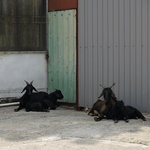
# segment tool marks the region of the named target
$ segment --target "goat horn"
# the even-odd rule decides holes
[[[30,82],[31,86],[32,84],[34,80]]]
[[[102,88],[105,88],[103,85],[99,84]]]
[[[25,80],[24,80],[28,86],[29,83]]]
[[[109,87],[112,88],[115,84],[114,82],[112,86]]]

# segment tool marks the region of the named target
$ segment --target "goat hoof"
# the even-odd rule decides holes
[[[91,113],[88,113],[89,116],[95,116]]]
[[[18,109],[14,109],[15,113],[16,112],[20,111]]]
[[[94,120],[96,121],[100,121],[102,119],[95,117]]]
[[[146,118],[141,119],[144,121],[146,121]]]
[[[128,121],[130,120],[125,120],[126,123],[130,122]]]
[[[48,109],[46,109],[45,112],[50,112],[50,110]]]
[[[114,123],[118,123],[118,120],[114,120]]]

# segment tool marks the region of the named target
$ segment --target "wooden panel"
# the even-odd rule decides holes
[[[77,9],[77,0],[48,0],[48,11],[51,12],[49,11],[63,10],[73,9]]]

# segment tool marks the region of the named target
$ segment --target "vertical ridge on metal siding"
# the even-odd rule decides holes
[[[142,46],[141,39],[141,31],[142,33],[141,28],[142,21],[141,16],[142,18],[141,13],[141,0],[138,0],[136,3],[136,14],[137,12],[136,19],[136,81],[139,81],[137,82],[136,83],[137,91],[136,96],[137,94],[136,98],[137,98],[135,105],[138,106],[138,104],[141,105],[141,101],[142,97],[141,93],[142,89],[141,90],[142,86],[142,62],[141,55],[142,57],[141,48],[141,44]]]
[[[93,61],[92,63],[93,57],[93,46],[92,48],[93,42],[92,44],[93,38],[93,23],[92,25],[93,21],[93,11],[92,13],[93,9],[92,8],[90,10],[90,6],[91,8],[92,6],[93,2],[91,0],[87,0],[88,11],[87,28],[87,53],[88,51],[87,60],[87,65],[88,63],[87,72],[88,84],[92,86],[93,86],[93,82],[92,82],[91,78],[93,78]],[[89,86],[87,86],[88,89],[88,93],[92,93],[87,97],[92,100],[92,97],[93,93],[91,91],[91,87]],[[91,103],[91,101],[89,101],[89,106]]]
[[[80,10],[80,15],[78,15],[78,22],[80,22],[80,27],[78,33],[78,35],[80,39],[78,42],[79,48],[78,48],[80,55],[78,55],[78,60],[82,60],[82,64],[81,62],[78,66],[78,71],[80,74],[77,75],[81,77],[78,78],[80,78],[80,82],[78,83],[79,87],[79,88],[78,92],[81,97],[80,101],[80,105],[82,106],[86,105],[85,100],[85,96],[84,91],[85,93],[84,87],[85,89],[85,84],[86,82],[84,76],[85,78],[85,70],[84,72],[85,64],[85,51],[84,53],[85,47],[84,43],[85,38],[84,34],[85,18],[85,12],[84,14],[85,9],[84,0],[80,0],[80,5],[78,5],[78,9]],[[80,73],[81,71],[82,73]]]
[[[119,86],[118,84],[120,91],[119,89],[120,93],[120,96],[124,98],[125,96],[125,85],[124,87],[125,83],[125,75],[124,77],[125,71],[125,57],[124,59],[125,53],[125,45],[124,41],[125,37],[121,35],[124,35],[124,28],[125,24],[124,21],[125,23],[124,16],[125,9],[124,7],[124,3],[125,1],[124,0],[120,0],[119,11],[120,12],[119,15],[120,24],[118,25],[120,25],[119,30],[119,38],[120,42],[119,46],[120,52],[119,58],[119,62],[121,62],[123,63],[120,63],[119,68],[120,66],[119,71],[120,71],[119,74]]]
[[[84,40],[84,56],[85,54],[84,61],[84,65],[85,69],[84,67],[85,74],[84,79],[85,77],[84,81],[85,79],[85,85],[83,86],[85,86],[87,91],[85,92],[89,92],[88,89],[89,85],[88,87],[89,82],[88,84],[89,80],[88,79],[88,64],[89,66],[88,59],[88,1],[86,0],[85,3],[85,11],[84,9],[85,13],[84,11],[85,15],[85,28],[83,28],[84,32],[83,34],[85,34],[84,37],[85,37]],[[85,100],[86,100],[90,99],[88,97],[89,95],[85,93],[84,97],[85,95]],[[88,106],[88,103],[91,102],[89,101],[84,102],[87,103]]]
[[[135,28],[136,30],[135,25],[136,19],[135,15],[136,13],[136,9],[135,0],[131,1],[131,7],[130,5],[131,10],[131,14],[130,21],[131,25],[130,28],[131,26],[130,33],[131,39],[130,43],[131,49],[130,57],[131,61],[130,64],[131,62],[131,66],[130,68],[131,72],[130,76],[131,74],[131,82],[132,80],[130,87],[131,85],[130,94],[131,94],[130,97],[130,102],[132,106],[133,104],[134,106],[135,102],[136,97],[135,99],[136,93],[135,91],[136,87],[136,77],[135,79],[136,75],[136,48],[135,50],[136,46],[135,48],[136,31]]]
[[[146,0],[112,0],[114,1],[108,0],[79,0],[78,3],[79,9],[78,13],[79,19],[79,39],[78,37],[79,43],[79,56],[78,60],[79,68],[79,105],[84,106],[91,107],[96,100],[100,93],[102,89],[99,87],[99,83],[109,86],[114,82],[116,83],[113,89],[118,99],[122,99],[126,105],[131,105],[135,107],[144,112],[149,112],[150,102],[149,87],[150,89],[150,62],[149,58],[150,54],[149,50],[150,34],[150,18],[150,2]]]
[[[149,0],[147,6],[148,10],[147,8],[148,12],[147,18],[148,22],[148,26],[147,24],[149,31],[148,29],[147,36],[147,42],[148,40],[147,45],[148,51],[147,58],[148,63],[147,67],[148,73],[148,83],[147,81],[148,87],[147,86],[148,90],[147,88],[148,92],[148,97],[146,103],[147,101],[146,110],[148,110],[150,106],[150,96],[149,92],[150,88],[150,67],[149,63],[150,65],[150,60],[148,58],[150,58],[150,50],[149,52],[150,46],[150,41],[149,43],[150,39],[150,18],[149,20],[150,12],[150,8],[149,10],[150,6],[150,2]]]
[[[98,94],[100,94],[101,90],[101,86],[100,88],[98,84],[100,84],[98,83],[104,84],[103,81],[104,81],[103,78],[103,25],[101,21],[102,21],[103,15],[103,0],[98,0],[98,7],[94,9],[97,9],[97,14],[98,12],[97,18],[98,16],[97,20],[98,18],[98,29],[97,27],[96,31],[98,34],[98,54],[96,58],[96,60],[98,64],[98,69],[97,67],[98,75],[98,79],[97,84],[93,85],[96,86],[93,88],[98,89]],[[93,98],[93,103],[95,100],[96,97],[97,99],[97,95],[95,95],[95,98]]]
[[[113,74],[114,78],[113,79],[115,83],[115,80],[118,84],[115,89],[115,92],[118,97],[119,93],[119,89],[118,87],[119,83],[118,76],[119,68],[118,70],[119,66],[119,60],[118,62],[119,57],[118,59],[119,53],[119,38],[118,36],[119,32],[118,34],[119,25],[119,21],[118,16],[119,12],[118,7],[119,3],[118,5],[118,0],[114,0],[114,5],[113,3],[114,9],[113,7],[114,11],[114,15],[113,13],[114,17],[113,15],[114,21],[114,30],[113,28],[114,32],[113,30],[114,34],[114,38],[113,36],[114,42],[113,40],[114,47],[113,51],[114,55],[114,62],[113,66],[114,70]],[[108,83],[107,86],[109,86]]]
[[[113,65],[114,61],[113,56],[113,45],[114,47],[113,42],[114,38],[113,37],[114,35],[113,30],[114,26],[113,23],[114,25],[113,16],[113,11],[114,13],[113,5],[113,1],[108,1],[108,39],[107,37],[108,41],[108,59],[109,57],[108,62],[108,68],[107,66],[108,73],[106,74],[113,74],[114,69]],[[114,76],[108,76],[108,83],[107,83],[108,85],[112,84],[114,80]]]
[[[148,64],[147,61],[148,63],[147,58],[148,60],[147,56],[148,52],[147,45],[148,40],[147,42],[147,28],[148,30],[147,24],[148,20],[147,22],[147,2],[146,4],[143,0],[142,3],[143,3],[142,6],[142,23],[143,21],[142,28],[142,73],[143,71],[142,78],[142,99],[146,100],[145,101],[145,103],[148,96],[148,92],[150,92],[146,89],[148,89],[147,80],[148,82],[148,75],[147,77],[148,73],[147,68]],[[142,102],[141,101],[141,106],[143,110],[145,106],[143,105],[146,105]]]
[[[128,100],[129,102],[130,100],[130,90],[132,90],[128,87],[130,87],[130,2],[129,0],[125,0],[125,19],[124,17],[125,21],[125,30],[124,28],[125,32],[124,34],[125,38],[125,57],[124,55],[125,59],[125,75],[124,73],[125,79],[125,95],[124,99]]]
[[[93,11],[92,14],[93,12],[92,17],[93,29],[92,29],[93,31],[92,48],[93,49],[92,52],[93,52],[92,56],[93,58],[97,58],[98,52],[98,34],[96,30],[93,30],[94,29],[98,29],[98,22],[97,18],[98,14],[97,13],[97,9],[94,8],[97,8],[98,2],[99,1],[93,1],[93,5],[92,7]],[[96,84],[98,85],[98,80],[97,82],[98,78],[98,69],[97,71],[98,66],[97,59],[92,59],[93,66],[92,69],[93,67],[92,75],[93,73],[92,80],[93,85],[97,85]],[[99,92],[98,92],[96,88],[92,88],[92,97],[94,97],[94,95],[98,95]],[[92,100],[90,105],[93,104]]]

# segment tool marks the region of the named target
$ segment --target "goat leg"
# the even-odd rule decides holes
[[[101,121],[104,117],[104,116],[101,112],[101,115],[100,113],[98,117],[94,117],[94,120],[97,121]]]
[[[16,112],[17,112],[23,108],[20,104],[19,107],[13,110]]]
[[[141,112],[136,109],[135,111],[138,118],[140,118],[144,121],[146,121],[146,119],[142,114]]]

